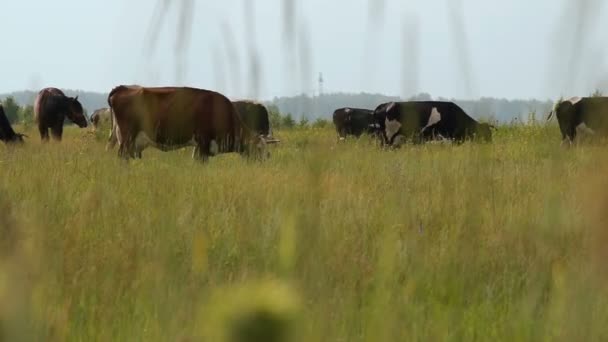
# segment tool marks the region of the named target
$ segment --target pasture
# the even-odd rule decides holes
[[[491,144],[407,146],[397,151],[381,151],[367,138],[337,144],[334,129],[294,129],[274,132],[283,142],[271,148],[271,160],[251,163],[233,154],[213,158],[205,165],[191,159],[192,148],[165,153],[149,148],[140,160],[125,162],[117,158],[116,150],[105,152],[105,141],[69,126],[61,144],[43,145],[32,127],[25,147],[9,148],[0,144],[0,341],[54,341],[247,341],[275,328],[287,332],[280,341],[422,341],[459,340],[532,341],[544,340],[591,341],[608,340],[608,229],[608,154],[602,144],[560,149],[560,131],[553,125],[500,127]],[[258,319],[253,328],[245,322]]]

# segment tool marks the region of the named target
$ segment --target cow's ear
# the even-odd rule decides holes
[[[77,96],[73,99],[76,101],[78,100],[78,95],[75,95]]]

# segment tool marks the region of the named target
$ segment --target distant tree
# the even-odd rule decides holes
[[[591,95],[591,97],[602,97],[603,95],[603,93],[598,89],[596,89]]]
[[[282,119],[279,108],[276,105],[272,104],[267,106],[267,107],[269,114],[269,119],[271,127],[276,128],[280,128],[282,124]]]
[[[320,129],[328,127],[330,123],[328,120],[320,118],[318,118],[313,122],[312,127]]]
[[[34,109],[33,105],[27,105],[19,108],[18,117],[20,122],[27,125],[33,123],[34,119]]]
[[[19,110],[19,106],[15,100],[14,97],[10,96],[3,101],[2,102],[4,109],[6,115],[10,123],[15,123],[19,120],[18,114]]]
[[[281,121],[281,127],[288,128],[292,128],[294,127],[296,123],[294,119],[292,117],[291,113],[289,113],[283,117]]]
[[[307,128],[309,125],[309,121],[306,117],[302,117],[298,125],[298,127],[303,128]]]
[[[528,124],[531,125],[535,125],[538,123],[537,118],[537,114],[536,110],[533,110],[528,113]]]

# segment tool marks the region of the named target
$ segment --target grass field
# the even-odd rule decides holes
[[[366,139],[337,145],[333,129],[277,131],[283,142],[271,149],[272,158],[265,163],[248,162],[235,155],[215,156],[206,166],[191,160],[191,149],[165,153],[150,149],[145,151],[143,159],[126,163],[104,149],[104,142],[70,127],[62,144],[42,145],[32,129],[26,147],[11,149],[0,146],[0,341],[449,341],[593,341],[608,340],[608,154],[601,144],[561,149],[558,127],[501,127],[492,144],[427,145],[382,152]],[[263,334],[286,333],[275,340]]]

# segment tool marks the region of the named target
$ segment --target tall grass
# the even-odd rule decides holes
[[[531,340],[591,341],[608,339],[608,281],[605,246],[608,242],[606,204],[608,159],[603,146],[591,145],[561,149],[557,127],[502,127],[492,144],[405,147],[397,151],[381,151],[367,138],[338,145],[331,129],[281,131],[276,133],[284,142],[272,149],[272,158],[265,163],[249,162],[235,155],[220,156],[203,165],[190,159],[191,150],[164,153],[146,149],[143,159],[124,163],[92,136],[70,127],[63,143],[43,145],[32,137],[24,148],[0,148],[0,341],[182,341],[191,340],[272,341],[270,335],[280,336],[276,341]]]

